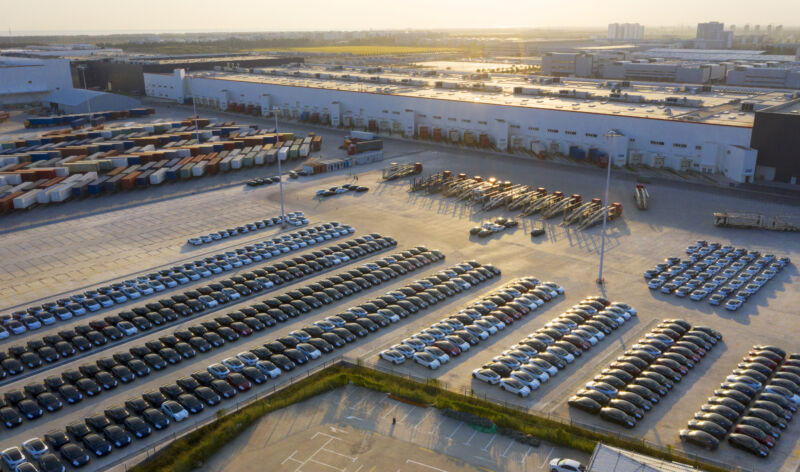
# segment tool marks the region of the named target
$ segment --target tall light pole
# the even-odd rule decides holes
[[[603,204],[603,223],[601,237],[601,248],[599,268],[599,272],[597,280],[597,284],[602,285],[606,282],[603,277],[603,273],[604,253],[607,224],[608,208],[609,193],[611,169],[611,156],[608,156],[607,169],[605,192],[605,196]],[[611,131],[605,135],[607,139],[616,134],[616,132]]]
[[[90,123],[91,124],[92,115],[90,101],[88,91],[88,84],[85,75],[85,71],[87,67],[84,63],[78,66],[78,70],[81,70],[84,83],[84,91],[86,100]]]
[[[194,115],[195,129],[196,139],[198,144],[200,144],[199,126],[198,123],[198,115],[196,109],[196,101],[194,92],[192,90],[193,111]]]
[[[287,224],[285,215],[284,202],[284,197],[282,184],[283,184],[281,165],[281,157],[279,152],[276,154],[278,163],[279,179],[279,188],[281,207],[281,216],[282,228],[286,228]],[[278,129],[278,118],[279,106],[273,107],[273,112],[275,119],[275,124],[276,146],[280,152],[280,143]]]

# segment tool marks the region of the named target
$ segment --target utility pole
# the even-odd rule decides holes
[[[603,204],[603,223],[601,237],[601,247],[599,268],[599,272],[597,280],[597,284],[602,285],[606,282],[603,277],[603,269],[604,257],[605,243],[607,224],[609,192],[611,171],[611,160],[612,156],[608,156],[607,169],[605,192],[605,196]],[[614,133],[613,131],[606,134],[606,138],[609,138]]]
[[[279,188],[281,208],[281,216],[282,228],[286,228],[287,224],[285,214],[284,202],[283,183],[282,173],[281,166],[281,160],[280,153],[276,153],[278,163],[279,179]],[[280,109],[278,106],[273,107],[273,112],[275,119],[275,124],[276,146],[280,152],[280,144],[278,129],[278,113]]]

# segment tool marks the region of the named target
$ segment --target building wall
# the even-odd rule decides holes
[[[768,112],[756,112],[750,147],[758,150],[758,167],[763,169],[758,172],[762,175],[773,175],[776,181],[795,183],[800,183],[800,123],[800,115],[781,113],[773,113]]]
[[[772,67],[758,67],[740,66],[728,71],[725,84],[732,85],[758,87],[781,88],[800,88],[800,70],[794,70]]]
[[[278,106],[283,116],[296,118],[304,111],[330,114],[333,126],[349,123],[356,127],[365,127],[370,120],[375,120],[379,127],[401,131],[408,136],[419,131],[420,127],[441,128],[443,136],[450,136],[452,131],[462,140],[465,132],[472,132],[476,140],[485,133],[497,148],[543,146],[549,150],[567,154],[570,146],[578,146],[586,150],[596,148],[613,156],[622,152],[630,163],[635,154],[642,164],[668,167],[678,170],[699,169],[703,147],[708,144],[749,147],[751,128],[740,127],[533,108],[337,90],[321,89],[198,77],[186,79],[201,106],[226,108],[228,103],[254,104],[265,110]],[[180,87],[175,76],[145,74],[145,80],[148,85],[148,94],[177,100]],[[626,147],[617,142],[612,146],[605,135],[614,129],[627,138]],[[719,153],[714,153],[713,172],[719,172],[721,167],[716,160]]]
[[[2,57],[0,61],[0,99],[0,105],[9,104],[37,103],[45,96],[54,91],[72,88],[72,80],[69,67],[69,61],[64,59],[31,59],[11,57]]]

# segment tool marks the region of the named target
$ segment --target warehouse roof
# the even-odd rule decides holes
[[[596,447],[585,472],[693,472],[698,470],[687,465],[674,462],[665,461],[648,456],[605,445],[601,443],[597,443]]]
[[[717,62],[738,60],[753,61],[765,61],[796,62],[796,58],[791,55],[771,55],[765,54],[765,51],[753,50],[744,50],[726,49],[722,50],[706,49],[683,49],[661,48],[654,48],[637,54],[641,54],[651,57],[675,58],[677,59],[707,61]]]
[[[783,92],[741,87],[714,87],[704,93],[699,86],[668,83],[633,83],[621,89],[618,97],[612,97],[612,89],[620,82],[589,79],[561,78],[559,83],[533,83],[518,75],[493,75],[491,79],[482,81],[483,85],[496,91],[477,88],[434,88],[435,81],[454,83],[462,86],[474,83],[463,79],[460,74],[440,74],[436,77],[411,76],[407,71],[383,71],[377,74],[350,70],[331,72],[322,68],[304,67],[299,69],[257,70],[257,74],[214,72],[195,73],[189,76],[211,79],[380,94],[544,109],[678,121],[689,121],[741,127],[752,127],[755,113],[741,111],[739,103],[743,101],[766,104],[773,106],[787,101]],[[515,86],[541,90],[539,95],[514,94]],[[416,83],[401,83],[402,79]],[[668,98],[677,100],[669,103]]]
[[[72,89],[59,90],[54,92],[47,96],[44,100],[46,102],[72,106],[76,106],[85,103],[88,95],[90,100],[99,96],[106,95],[106,93],[91,90],[71,88]]]

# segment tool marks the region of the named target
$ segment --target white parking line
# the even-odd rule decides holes
[[[472,438],[473,439],[477,432],[477,430],[474,430],[472,434],[464,444],[464,445],[469,446],[471,442]]]
[[[419,462],[409,459],[405,462],[428,468],[429,469],[441,472],[447,472],[449,471],[432,466]]]
[[[456,433],[461,427],[464,423],[463,422],[459,422],[459,423],[455,429],[453,431],[447,438],[448,440],[453,438],[453,437]]]
[[[526,464],[527,458],[530,454],[532,451],[532,447],[529,446],[529,447],[522,459],[521,462],[524,466]]]
[[[428,433],[432,435],[438,431],[442,423],[444,422],[445,418],[442,418],[442,419],[438,421]]]
[[[554,450],[554,446],[548,453],[544,460],[543,461],[541,466],[543,469],[548,462],[550,457]]]
[[[511,447],[511,446],[516,442],[512,439],[504,451],[501,455],[501,457],[506,457],[508,452]]]
[[[389,409],[386,413],[381,416],[384,417],[384,418],[388,416],[392,413],[393,413],[396,408],[400,405],[400,403],[396,403],[393,407]]]
[[[496,434],[493,434],[489,441],[487,443],[481,450],[488,451],[489,446],[493,443],[497,436]]]
[[[399,419],[398,418],[398,423],[401,423],[406,420],[409,415],[414,411],[416,407],[410,407],[407,413],[404,415]]]

